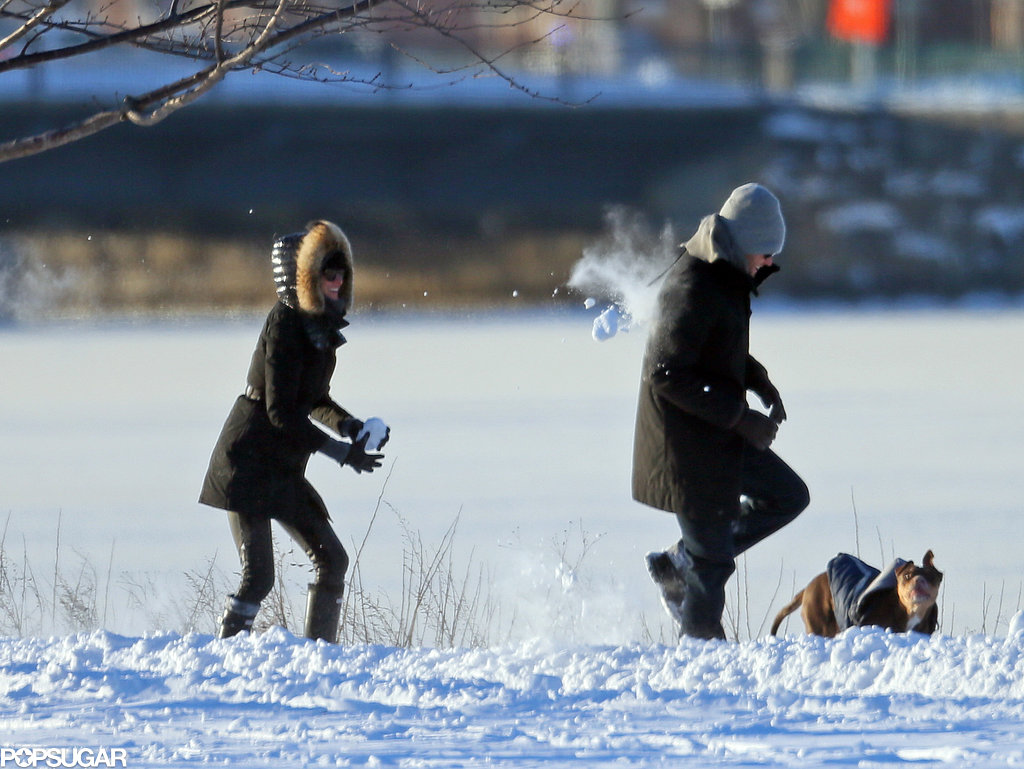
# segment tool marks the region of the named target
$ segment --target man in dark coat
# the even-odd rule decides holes
[[[647,555],[648,567],[682,635],[704,638],[725,638],[722,623],[726,583],[733,572],[737,555],[794,519],[810,502],[804,482],[769,448],[786,414],[779,394],[765,370],[748,352],[750,300],[762,280],[778,269],[773,260],[784,244],[785,225],[777,198],[760,184],[747,184],[735,189],[718,214],[706,216],[666,274],[659,296],[658,315],[645,352],[636,421],[633,469],[633,496],[638,501],[676,515],[683,536],[671,549]],[[769,411],[767,415],[747,406],[747,391],[755,392]]]
[[[312,222],[306,231],[277,239],[272,253],[279,300],[268,315],[251,360],[244,393],[236,399],[213,452],[199,501],[227,511],[242,567],[240,587],[229,597],[218,636],[224,638],[250,628],[261,603],[274,585],[271,519],[277,520],[308,555],[315,567],[315,581],[309,585],[305,624],[305,636],[335,642],[348,557],[331,526],[324,502],[304,476],[310,454],[318,451],[359,472],[371,472],[380,465],[381,455],[366,453],[367,442],[376,451],[387,441],[389,431],[378,418],[361,422],[330,398],[330,381],[336,365],[336,349],[346,341],[341,334],[353,296],[353,262],[350,244],[341,229],[329,221]],[[338,440],[313,424],[310,417],[349,441]]]

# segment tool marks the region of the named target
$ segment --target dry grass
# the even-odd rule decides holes
[[[17,637],[104,629],[116,609],[110,604],[112,591],[121,604],[116,608],[142,615],[150,627],[213,634],[217,631],[226,595],[232,591],[238,578],[218,568],[216,553],[200,567],[184,571],[185,586],[181,594],[169,596],[152,575],[123,573],[115,576],[113,544],[105,571],[97,568],[89,557],[79,552],[64,553],[59,519],[56,531],[53,564],[44,575],[32,566],[23,541],[19,559],[9,541],[10,514],[0,535],[0,634]],[[393,509],[402,530],[402,588],[393,596],[371,586],[361,556],[386,505],[382,496],[353,558],[347,580],[339,641],[348,644],[380,644],[393,646],[478,647],[508,640],[511,622],[502,627],[502,615],[485,570],[470,562],[462,568],[454,557],[457,517],[436,544],[429,542]],[[275,582],[254,623],[254,633],[279,626],[301,635],[304,619],[306,586],[311,564],[289,539],[283,544],[275,537]]]
[[[458,517],[436,542],[429,542],[400,515],[381,502],[356,552],[348,575],[339,639],[343,645],[372,644],[401,647],[481,648],[510,642],[517,623],[517,605],[504,603],[494,592],[490,574],[470,558],[462,565],[455,558]],[[0,636],[42,636],[107,628],[126,612],[143,616],[148,628],[215,634],[226,595],[233,590],[238,577],[219,569],[215,553],[202,566],[184,571],[184,584],[174,596],[151,574],[114,573],[114,546],[100,568],[86,553],[64,552],[58,527],[52,564],[31,564],[25,543],[12,542],[9,515],[0,535]],[[301,635],[310,565],[290,542],[275,542],[276,581],[253,626],[256,633],[278,625]],[[574,638],[588,635],[584,623],[595,619],[572,615],[573,596],[562,595],[566,580],[576,580],[594,540],[580,529],[581,542],[556,541],[559,558],[546,599],[562,624],[571,623]],[[401,558],[383,568],[402,568],[401,589],[392,595],[372,585],[381,576],[361,561],[362,548],[373,535],[378,517],[386,509],[397,517],[403,536]],[[991,592],[985,584],[981,628],[955,628],[955,606],[943,606],[942,632],[997,634],[1005,631],[1024,601],[1024,587],[1008,590],[1006,584]],[[735,641],[762,637],[771,609],[770,604],[763,615],[750,613],[747,571],[741,566],[728,598],[724,620],[729,638]],[[640,616],[636,634],[640,642],[672,644],[675,640],[661,614],[649,618]]]
[[[37,302],[23,296],[23,306],[37,312],[58,306],[66,313],[261,309],[274,300],[268,242],[155,232],[141,234],[120,232],[78,233],[61,232],[9,234],[0,246],[0,261],[18,266],[6,289],[17,295],[46,290]],[[589,237],[583,233],[524,232],[487,237],[456,237],[388,236],[386,240],[354,240],[357,267],[356,300],[360,306],[374,308],[398,306],[428,308],[557,300],[558,293]]]
[[[495,593],[491,574],[471,556],[461,562],[457,557],[458,514],[437,541],[429,541],[385,500],[386,480],[362,539],[351,546],[339,641],[344,644],[376,644],[401,647],[485,647],[509,642],[517,625],[519,609],[514,600],[530,600],[544,604],[565,633],[576,639],[594,630],[585,624],[604,621],[599,614],[576,613],[577,604],[598,598],[603,584],[586,578],[593,549],[598,540],[581,527],[567,529],[550,543],[548,565],[545,588],[508,602]],[[0,635],[17,637],[89,631],[109,627],[126,614],[142,615],[148,628],[214,634],[227,596],[237,584],[237,575],[218,568],[216,552],[198,567],[183,571],[184,583],[173,595],[151,574],[115,572],[115,544],[99,566],[91,556],[65,547],[58,515],[52,563],[30,562],[24,535],[19,545],[10,529],[10,512],[0,533]],[[304,554],[289,540],[275,542],[275,583],[253,626],[256,633],[277,625],[301,634],[310,566]],[[763,636],[783,580],[781,565],[774,596],[761,611],[751,611],[746,560],[741,558],[727,601],[724,620],[729,638],[738,641]],[[956,606],[943,603],[942,632],[997,634],[1004,631],[1024,603],[1024,582],[1014,590],[1002,583],[995,592],[983,584],[981,628],[956,628]],[[393,515],[401,533],[401,552],[385,564],[367,564],[364,557],[369,541],[382,536],[392,541],[395,534],[380,532],[381,516]],[[661,614],[656,625],[639,615],[636,637],[644,643],[674,643]],[[401,569],[401,587],[391,594],[379,588],[381,569],[386,570]]]

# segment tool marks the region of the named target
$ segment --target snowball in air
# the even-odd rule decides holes
[[[618,306],[613,304],[601,313],[594,321],[592,334],[595,341],[604,341],[615,336],[620,330],[624,332],[628,331],[630,323],[629,316],[623,313]]]

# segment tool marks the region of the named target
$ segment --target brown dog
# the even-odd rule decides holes
[[[841,554],[831,561],[827,571],[818,575],[781,610],[772,624],[771,632],[774,636],[784,619],[799,607],[807,633],[834,638],[840,631],[852,626],[879,626],[895,632],[915,631],[930,634],[935,631],[938,621],[937,596],[943,575],[933,565],[933,551],[927,550],[921,566],[898,559],[883,573],[850,556]],[[836,602],[837,596],[845,599],[846,606],[837,610]],[[839,581],[839,574],[849,586],[834,585],[832,579]]]

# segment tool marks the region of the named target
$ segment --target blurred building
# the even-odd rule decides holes
[[[906,79],[931,73],[1019,66],[1024,50],[1024,0],[583,0],[564,4],[564,13],[538,13],[532,4],[501,14],[499,24],[492,13],[485,21],[480,10],[471,10],[462,20],[461,31],[478,49],[501,57],[502,65],[556,75],[613,75],[660,68],[670,75],[756,80],[777,88],[786,88],[803,79],[858,77],[857,66],[870,63],[870,77],[884,71]],[[408,29],[401,34],[421,45],[442,46],[453,44],[442,36]],[[452,5],[451,0],[425,0],[419,6],[439,13]]]
[[[454,71],[478,53],[505,71],[560,76],[640,76],[647,79],[688,77],[761,83],[773,89],[786,89],[800,82],[872,77],[885,73],[909,80],[935,73],[1020,70],[1024,52],[1024,0],[575,0],[558,3],[489,4],[473,0],[420,0],[413,5],[381,1],[339,36],[325,37],[313,46],[314,56],[361,58],[386,72],[403,65],[403,55]],[[59,12],[68,18],[89,19],[94,30],[119,28],[160,19],[174,3],[183,11],[190,0],[75,0]],[[234,9],[229,21],[239,22],[252,9]],[[246,35],[244,23],[236,28]],[[321,5],[308,6],[319,13]]]

